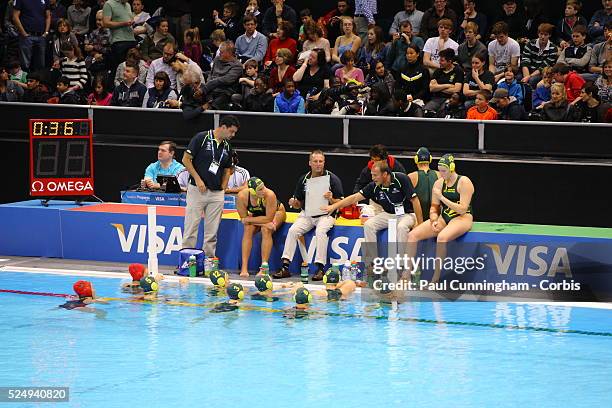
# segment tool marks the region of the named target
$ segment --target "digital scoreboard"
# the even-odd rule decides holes
[[[92,135],[93,128],[91,119],[29,119],[30,152],[30,195],[46,197],[59,196],[89,196],[94,194],[93,155]]]

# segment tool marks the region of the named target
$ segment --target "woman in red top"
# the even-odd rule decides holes
[[[289,49],[281,48],[276,52],[276,57],[274,61],[276,65],[271,71],[269,81],[269,89],[271,89],[274,96],[282,90],[284,80],[288,78],[293,78],[293,75],[296,71],[295,67],[289,64],[293,59],[293,54]]]
[[[293,57],[297,55],[297,43],[295,39],[291,38],[293,27],[291,23],[284,21],[278,24],[277,37],[270,41],[264,60],[264,63],[267,68],[272,63],[276,56],[278,49],[285,48],[292,52]],[[293,60],[289,62],[293,64]]]
[[[475,105],[470,108],[467,113],[467,119],[482,120],[493,120],[497,119],[497,114],[496,110],[489,105],[489,101],[491,97],[491,93],[486,90],[482,90],[477,92],[475,100]]]

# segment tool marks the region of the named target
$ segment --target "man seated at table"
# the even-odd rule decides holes
[[[159,144],[157,153],[158,159],[156,162],[152,163],[146,168],[144,178],[141,182],[141,188],[159,189],[160,185],[157,181],[157,175],[177,175],[185,169],[184,166],[175,160],[176,143],[169,141],[163,141]]]

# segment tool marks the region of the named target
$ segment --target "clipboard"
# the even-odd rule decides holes
[[[330,190],[330,176],[326,175],[322,176],[311,178],[306,181],[305,192],[305,214],[312,217],[324,215],[327,212],[320,210],[321,207],[329,205],[329,201],[323,195]]]

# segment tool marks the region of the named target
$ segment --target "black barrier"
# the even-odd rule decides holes
[[[415,150],[422,146],[426,146],[435,151],[472,152],[478,152],[478,122],[462,122],[439,119],[434,122],[427,120],[388,120],[357,117],[355,119],[351,118],[349,124],[349,144],[353,147],[359,147],[368,148],[374,144],[381,143],[393,149],[406,150]]]
[[[0,131],[2,132],[3,137],[8,137],[26,139],[29,137],[28,131],[29,119],[43,119],[72,118],[77,119],[88,118],[88,111],[87,107],[67,105],[36,104],[0,103],[0,111],[2,115],[2,123]]]
[[[484,149],[487,153],[514,154],[527,154],[541,156],[558,156],[603,157],[608,158],[612,157],[612,128],[606,125],[564,124],[518,124],[510,122],[493,122],[485,124],[485,144]]]

